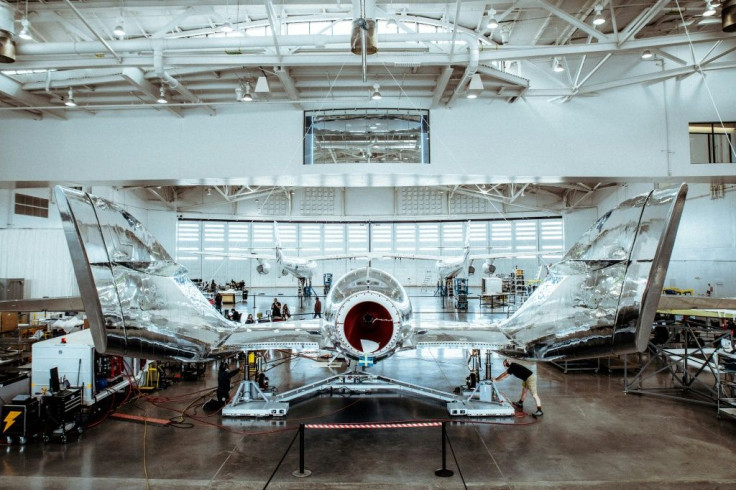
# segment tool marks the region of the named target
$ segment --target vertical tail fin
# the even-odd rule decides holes
[[[234,329],[214,308],[186,276],[186,269],[175,262],[142,224],[126,211],[112,202],[78,191],[57,186],[55,194],[80,291],[90,325],[95,347],[97,351],[150,359],[176,359],[188,361],[199,361],[218,357],[217,349]]]
[[[530,298],[501,328],[517,343],[521,350],[511,354],[532,359],[545,360],[583,358],[642,351],[646,347],[662,289],[688,187],[683,184],[678,188],[656,191],[627,200],[601,217],[596,223],[567,253],[562,261],[550,267],[549,275]]]

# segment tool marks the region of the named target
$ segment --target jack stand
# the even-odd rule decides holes
[[[271,395],[263,392],[255,382],[251,381],[243,381],[239,387],[230,404],[223,408],[222,413],[225,416],[247,416],[252,417],[285,416],[288,412],[289,404],[273,401]]]
[[[371,374],[355,369],[351,371],[326,378],[276,395],[262,390],[257,383],[249,380],[242,382],[231,402],[222,411],[223,416],[238,417],[281,417],[288,413],[290,402],[322,393],[365,394],[380,392],[404,393],[445,402],[450,416],[513,416],[515,411],[512,405],[499,394],[493,382],[486,380],[476,384],[474,390],[458,395],[378,375]]]

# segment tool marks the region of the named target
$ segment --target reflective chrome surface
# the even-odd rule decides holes
[[[410,323],[412,309],[408,295],[398,280],[386,272],[368,267],[354,270],[345,274],[335,282],[325,301],[325,322],[322,328],[323,335],[330,345],[345,355],[356,359],[368,353],[377,360],[391,356],[407,342],[412,334],[412,327]],[[356,312],[367,308],[372,311],[383,311],[389,318],[375,318],[373,324],[373,335],[365,335],[368,342],[349,340],[357,334],[347,331],[355,328],[355,319],[350,320]],[[373,344],[379,336],[385,340]],[[362,349],[358,344],[363,343]]]
[[[235,329],[235,324],[228,321],[213,308],[208,301],[186,276],[186,269],[175,262],[149,232],[129,213],[113,203],[79,191],[58,187],[55,191],[82,298],[92,331],[96,349],[101,352],[130,355],[134,357],[191,360],[204,360],[216,356],[218,348]]]
[[[678,188],[656,191],[629,199],[607,213],[570,249],[561,262],[552,266],[547,278],[514,315],[499,327],[511,336],[522,350],[517,356],[540,360],[581,358],[640,351],[645,347],[658,302],[687,192],[687,185]]]

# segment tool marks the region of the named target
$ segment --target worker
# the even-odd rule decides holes
[[[282,308],[281,315],[284,320],[286,320],[290,318],[291,316],[289,308],[287,304],[284,304]]]
[[[316,296],[314,307],[314,313],[313,318],[322,318],[322,305],[318,296]]]
[[[217,398],[219,402],[225,403],[229,400],[230,385],[230,381],[239,371],[239,369],[229,370],[226,361],[222,361],[220,365],[220,369],[218,373],[218,379]]]
[[[255,323],[255,321],[252,314],[248,314],[248,315],[245,322],[247,324],[251,324]]]
[[[233,321],[240,323],[242,316],[242,314],[233,308],[233,309],[230,310],[230,319]]]
[[[272,319],[280,318],[282,314],[281,313],[281,304],[276,297],[275,297],[271,306],[271,315]]]
[[[218,312],[221,312],[222,306],[222,296],[218,291],[215,295],[215,307]]]
[[[517,411],[523,411],[523,404],[528,390],[531,393],[537,404],[537,410],[532,415],[536,417],[542,416],[541,401],[537,393],[537,377],[532,371],[520,364],[504,359],[503,364],[507,369],[500,375],[494,379],[494,382],[501,381],[510,374],[522,380],[522,392],[518,403],[511,403]]]

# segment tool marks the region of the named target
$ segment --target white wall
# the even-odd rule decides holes
[[[597,177],[649,179],[660,177],[676,180],[699,175],[734,175],[734,165],[690,166],[687,127],[689,121],[717,121],[717,114],[710,95],[724,120],[736,120],[736,106],[733,102],[733,70],[708,72],[707,87],[698,74],[684,80],[643,86],[637,85],[602,92],[599,96],[578,97],[563,105],[541,98],[519,99],[511,105],[502,101],[460,100],[454,108],[431,110],[432,165],[302,165],[302,112],[276,105],[237,111],[222,110],[216,117],[194,113],[180,119],[165,114],[101,113],[93,117],[70,114],[67,121],[52,120],[34,121],[4,117],[0,122],[3,143],[0,147],[0,182],[31,181],[91,182],[140,181],[170,181],[205,183],[225,179],[286,185],[297,183],[319,186],[342,185],[346,179],[356,186],[390,185],[399,179],[414,185],[430,184],[440,180],[466,182],[483,178],[487,181]]]
[[[715,296],[724,297],[736,297],[736,187],[727,185],[724,198],[712,199],[709,184],[689,184],[688,194],[673,250],[665,286],[683,289],[693,289],[696,295],[704,295],[708,283],[713,284]],[[599,215],[625,199],[650,191],[654,187],[650,184],[631,184],[617,189],[598,204]]]
[[[75,296],[79,294],[67,245],[55,201],[49,188],[0,190],[0,278],[25,278],[24,298],[32,298],[67,296]],[[90,192],[117,202],[129,211],[146,226],[162,237],[162,242],[170,251],[174,251],[176,220],[176,215],[170,212],[164,213],[154,204],[142,200],[132,193],[103,186],[90,188]],[[32,217],[14,214],[14,201],[16,192],[51,199],[48,218]]]

